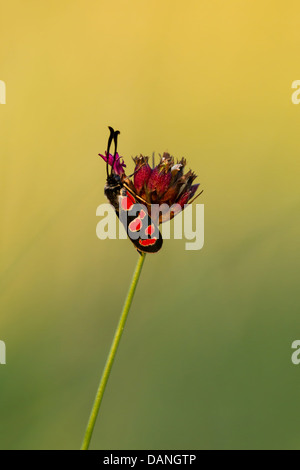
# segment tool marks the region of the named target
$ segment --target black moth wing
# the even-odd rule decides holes
[[[119,210],[117,214],[124,226],[127,234],[132,243],[134,244],[138,251],[146,253],[157,253],[161,248],[163,243],[163,239],[157,225],[152,220],[148,213],[146,206],[136,201],[136,198],[123,187],[120,192],[119,201]]]

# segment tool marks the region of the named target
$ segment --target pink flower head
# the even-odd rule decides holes
[[[120,176],[124,174],[124,169],[122,168],[126,167],[126,164],[124,162],[123,158],[117,153],[116,154],[113,170],[114,172],[115,173]],[[108,162],[111,167],[113,164],[114,158],[112,154],[109,154]],[[105,150],[105,155],[99,154],[100,157],[103,158],[104,161],[107,162],[107,153]]]
[[[127,189],[128,193],[134,195],[137,201],[146,205],[151,218],[151,206],[157,204],[163,207],[155,223],[161,223],[171,219],[175,216],[203,192],[196,194],[200,184],[193,184],[196,178],[196,174],[191,170],[185,173],[186,160],[183,158],[175,163],[174,159],[168,152],[164,152],[156,166],[155,167],[153,155],[153,169],[149,164],[149,157],[141,155],[133,158],[135,165],[134,171],[131,175],[127,176],[124,169],[126,166],[122,158],[116,151],[117,135],[120,133],[110,128],[111,134],[108,143],[108,149],[104,155],[100,154],[98,155],[113,168],[113,176],[107,172],[107,182],[114,176],[120,177],[120,184]],[[115,140],[115,158],[109,151],[112,140]]]

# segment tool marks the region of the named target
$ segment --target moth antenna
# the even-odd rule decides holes
[[[114,154],[112,168],[111,173],[112,175],[114,167],[117,151],[117,144],[118,136],[120,133],[120,131],[116,130],[118,131],[114,131],[114,135],[113,135],[115,150]]]
[[[112,141],[114,137],[115,132],[113,128],[109,126],[110,134],[108,141],[107,150],[106,154],[107,158],[106,166],[107,178],[109,175],[109,156],[110,148]]]
[[[155,152],[153,152],[152,155],[152,168],[156,167],[155,166]]]

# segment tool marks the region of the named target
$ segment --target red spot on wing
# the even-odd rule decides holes
[[[153,224],[149,225],[145,230],[145,234],[147,235],[151,235],[149,236],[153,235],[154,231],[155,233],[155,228]]]
[[[129,226],[129,230],[133,232],[136,232],[140,230],[142,225],[141,219],[137,218],[135,219],[131,222],[130,222]]]
[[[146,247],[147,246],[151,246],[155,244],[157,240],[157,238],[154,238],[150,239],[144,239],[146,240],[141,239],[139,240],[139,244]]]
[[[127,192],[127,196],[123,197],[121,201],[121,206],[124,211],[128,211],[132,208],[135,203],[135,200],[131,194]]]
[[[146,215],[145,211],[141,210],[139,214],[139,218],[142,219],[144,219],[145,218],[147,214]]]
[[[134,203],[136,202],[136,201],[133,195],[127,191],[126,194],[129,199]]]

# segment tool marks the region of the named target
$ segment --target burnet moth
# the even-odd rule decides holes
[[[114,208],[117,215],[124,226],[127,234],[129,238],[139,252],[148,253],[156,253],[161,249],[163,242],[161,234],[156,223],[154,222],[149,214],[146,201],[139,196],[133,189],[129,179],[123,174],[119,175],[115,170],[115,166],[118,157],[117,152],[117,143],[120,132],[115,130],[109,126],[110,134],[108,141],[106,156],[106,167],[107,177],[104,192],[109,201]],[[114,141],[114,153],[112,161],[110,163],[110,148]],[[111,164],[111,172],[108,171]]]

